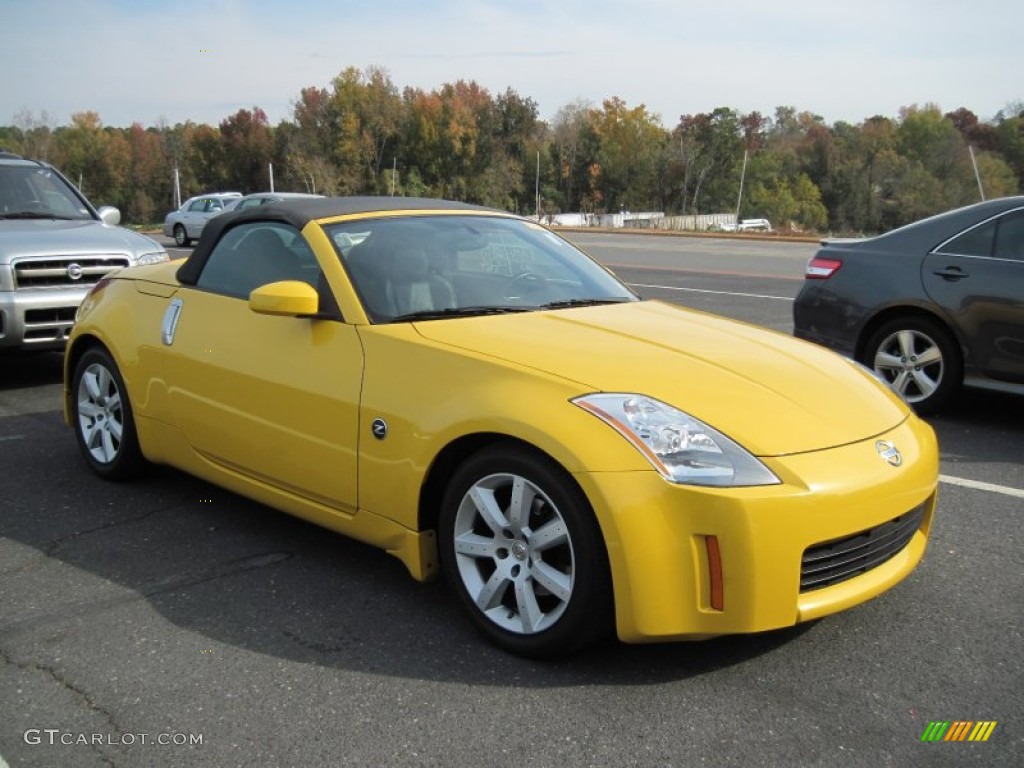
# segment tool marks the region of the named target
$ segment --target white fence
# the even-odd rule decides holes
[[[567,213],[545,215],[540,218],[543,223],[550,226],[574,227],[653,229],[680,231],[704,231],[718,229],[737,229],[737,219],[735,213],[727,213],[696,215],[668,216],[661,212],[643,212],[637,213],[624,212],[615,214]]]

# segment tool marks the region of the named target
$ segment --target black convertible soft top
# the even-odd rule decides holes
[[[182,284],[191,285],[195,284],[215,244],[226,230],[238,224],[253,221],[275,221],[289,224],[301,230],[309,221],[343,215],[402,210],[467,210],[500,212],[495,209],[465,203],[427,198],[368,196],[290,199],[238,211],[231,211],[217,216],[207,222],[192,253],[177,271],[176,276]]]

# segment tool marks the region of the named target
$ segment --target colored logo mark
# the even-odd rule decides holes
[[[997,721],[931,721],[922,735],[920,740],[924,742],[953,741],[959,742],[966,741],[978,742],[987,741],[997,725]]]

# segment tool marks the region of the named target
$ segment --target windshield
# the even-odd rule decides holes
[[[0,218],[16,219],[23,218],[94,219],[93,214],[68,186],[60,176],[48,168],[36,166],[20,166],[0,165]]]
[[[421,215],[344,222],[325,227],[372,321],[390,322],[573,307],[638,300],[636,295],[613,275],[562,238],[532,222],[495,216],[466,215]]]

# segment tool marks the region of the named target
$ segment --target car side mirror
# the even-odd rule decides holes
[[[251,292],[249,296],[249,306],[252,311],[261,314],[288,316],[310,316],[318,314],[319,296],[316,290],[306,282],[291,280],[286,280],[263,285]]]
[[[121,214],[118,208],[111,206],[100,206],[97,211],[102,221],[107,224],[113,226],[119,225],[121,220]]]

